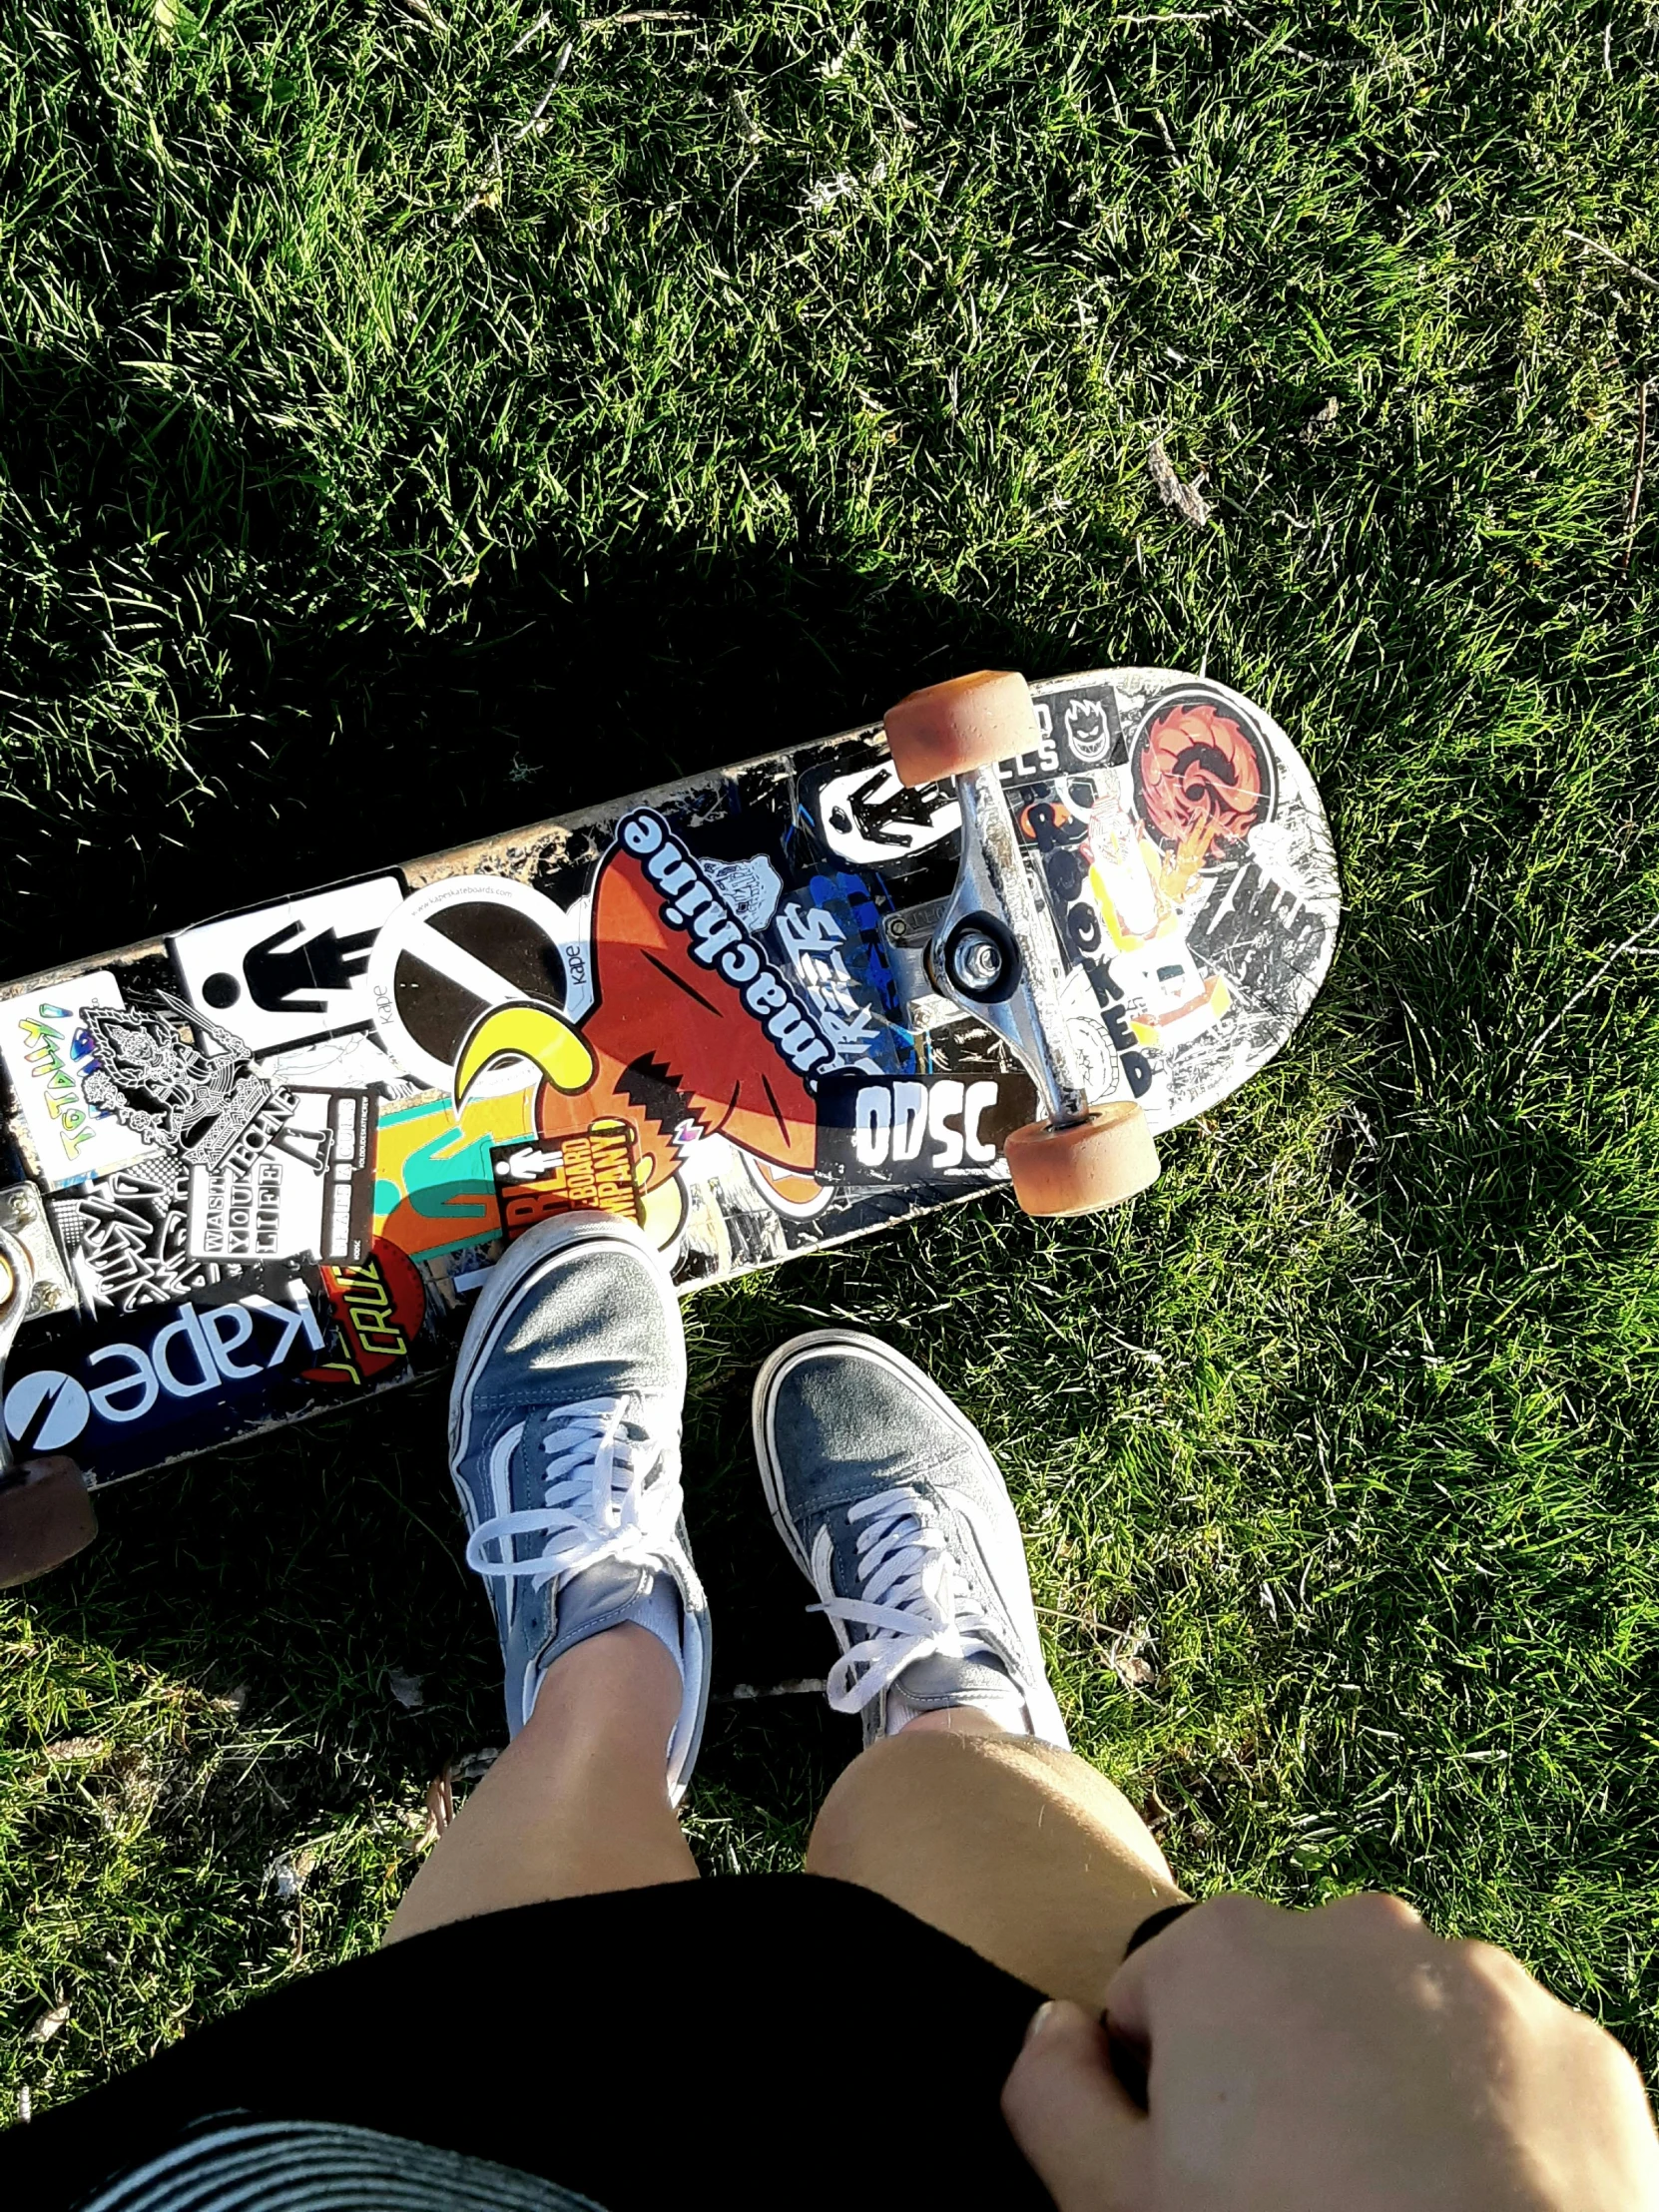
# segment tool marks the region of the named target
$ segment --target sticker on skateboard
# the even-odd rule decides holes
[[[686,1289],[873,1230],[1010,1180],[1035,1211],[1068,1211],[1090,1119],[1161,1134],[1217,1105],[1276,1054],[1311,1004],[1333,955],[1341,895],[1324,810],[1307,768],[1275,721],[1221,684],[1131,669],[1017,686],[1008,745],[930,775],[877,725],[807,744],[494,840],[241,913],[0,991],[5,1164],[0,1163],[0,1460],[70,1452],[90,1486],[396,1382],[449,1357],[475,1290],[509,1241],[562,1212],[596,1207],[639,1225]],[[970,712],[943,686],[948,743]]]

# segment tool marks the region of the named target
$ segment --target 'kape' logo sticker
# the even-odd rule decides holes
[[[295,1370],[300,1359],[313,1360],[329,1343],[306,1283],[295,1276],[279,1294],[247,1290],[240,1297],[205,1295],[178,1305],[139,1309],[79,1335],[72,1344],[42,1342],[31,1368],[14,1352],[2,1415],[16,1457],[68,1450],[94,1477],[105,1479],[220,1440],[265,1416],[301,1408],[309,1397]]]

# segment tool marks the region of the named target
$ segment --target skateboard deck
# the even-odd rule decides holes
[[[3,1424],[14,1458],[69,1453],[91,1488],[393,1385],[452,1357],[474,1293],[506,1244],[552,1214],[598,1207],[635,1223],[665,1252],[684,1291],[894,1224],[1006,1182],[1002,1141],[1039,1112],[1031,1073],[993,1028],[930,988],[917,953],[956,879],[961,814],[951,785],[901,787],[876,724],[279,901],[0,987],[0,1225],[25,1247],[34,1281],[4,1368]],[[1136,668],[1037,683],[1033,743],[997,770],[1026,870],[1064,957],[1063,1014],[1095,1099],[1138,1099],[1155,1133],[1208,1111],[1274,1057],[1314,999],[1333,953],[1341,896],[1325,814],[1309,773],[1277,722],[1219,683]]]

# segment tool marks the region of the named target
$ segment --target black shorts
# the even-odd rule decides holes
[[[58,2212],[159,2155],[214,2113],[326,2123],[376,2131],[537,2174],[613,2212],[650,2208],[834,2206],[838,2212],[935,2202],[958,2207],[1044,2207],[1050,2202],[1004,2128],[998,2095],[1041,1994],[869,1891],[801,1874],[723,1878],[537,1905],[454,1924],[290,1985],[190,2036],[133,2072],[0,2137],[0,2196],[33,2212]]]

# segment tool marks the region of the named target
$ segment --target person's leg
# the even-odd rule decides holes
[[[872,1889],[1045,1992],[1098,2008],[1136,1926],[1182,1896],[1154,1840],[1122,1794],[1076,1755],[986,1725],[984,1733],[933,1730],[918,1720],[859,1755],[831,1788],[811,1839],[806,1869]]]
[[[530,1719],[479,1784],[405,1892],[385,1939],[389,1942],[462,1918],[553,1899],[695,1879],[698,1872],[668,1797],[663,1752],[681,1703],[682,1684],[666,1648],[649,1631],[627,1622],[572,1648],[548,1669]]]
[[[862,1713],[866,1748],[830,1790],[810,1843],[807,1870],[873,1889],[1046,1992],[1097,2005],[1137,1924],[1181,1897],[1157,1844],[1120,1792],[1071,1752],[1043,1667],[1020,1536],[999,1471],[978,1433],[923,1375],[890,1349],[849,1332],[822,1331],[797,1340],[769,1361],[755,1387],[755,1435],[763,1480],[780,1534],[815,1586],[842,1647],[828,1688],[836,1709]]]
[[[489,1585],[504,1653],[509,1744],[411,1884],[386,1939],[395,1940],[454,1920],[539,1901],[696,1877],[673,1810],[688,1782],[701,1737],[709,1685],[709,1612],[686,1545],[678,1465],[686,1367],[678,1303],[663,1263],[637,1232],[602,1215],[573,1215],[529,1232],[493,1270],[463,1339],[450,1404],[450,1462],[470,1530],[466,1557]]]

